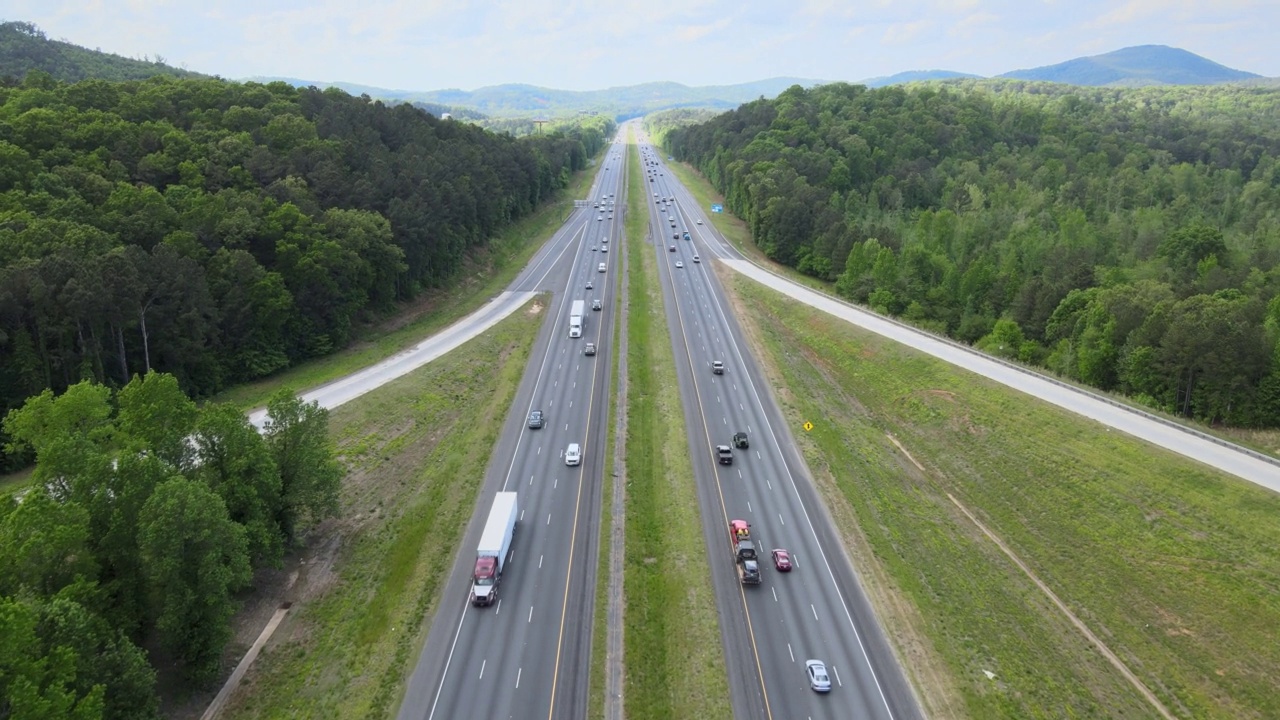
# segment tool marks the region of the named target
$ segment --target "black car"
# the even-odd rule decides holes
[[[534,410],[529,414],[528,421],[528,427],[531,429],[539,429],[543,427],[545,423],[545,418],[542,411],[538,410]]]
[[[733,446],[739,449],[747,449],[749,446],[748,435],[744,432],[736,432],[732,438]]]

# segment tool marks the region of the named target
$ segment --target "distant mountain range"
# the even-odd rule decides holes
[[[697,107],[727,110],[760,97],[774,97],[792,85],[812,86],[824,82],[819,80],[781,77],[733,85],[692,87],[673,82],[659,82],[589,91],[560,90],[521,84],[508,84],[484,87],[471,91],[452,89],[429,91],[390,90],[339,82],[328,82],[276,77],[255,77],[248,79],[263,82],[279,80],[298,86],[337,87],[351,93],[417,104],[472,108],[489,116],[504,116],[537,114],[558,115],[569,113],[606,113],[621,119],[640,116],[657,110],[685,107]]]
[[[1125,48],[1101,55],[1077,58],[1058,64],[1006,73],[997,77],[1090,86],[1195,85],[1205,85],[1244,81],[1262,77],[1254,73],[1232,69],[1185,50],[1161,45],[1144,45]]]
[[[252,78],[258,80],[282,80],[297,85],[335,86],[353,92],[388,99],[474,109],[491,116],[601,112],[624,119],[659,110],[686,107],[728,109],[761,97],[772,98],[791,85],[812,86],[829,81],[788,77],[782,77],[735,85],[692,87],[672,82],[661,82],[591,91],[569,91],[514,84],[483,87],[473,91],[454,90],[418,91],[389,90],[341,83],[325,83],[288,78]],[[1250,82],[1268,86],[1274,84],[1254,73],[1231,69],[1185,50],[1159,45],[1146,45],[1126,48],[1101,55],[1078,58],[1058,64],[1006,73],[995,78],[1040,81],[1089,86],[1204,85],[1231,82]],[[861,80],[859,84],[876,87],[912,82],[983,78],[978,75],[946,70],[923,70]]]
[[[943,70],[926,70],[922,71],[907,71],[888,76],[871,78],[862,80],[857,83],[871,87],[879,87],[921,81],[960,79],[981,79],[982,76],[959,72]]]
[[[344,82],[327,82],[279,77],[256,77],[247,79],[260,82],[283,81],[296,86],[336,87],[355,95],[365,94],[386,101],[411,103],[438,115],[449,111],[460,119],[560,116],[582,113],[603,113],[621,120],[660,110],[687,107],[729,109],[761,97],[773,98],[791,85],[812,86],[829,81],[789,77],[782,77],[731,85],[692,87],[673,82],[659,82],[589,91],[569,91],[518,84],[490,86],[470,91],[448,89],[429,91],[396,90]],[[1012,71],[996,78],[1041,81],[1080,85],[1128,87],[1153,84],[1198,85],[1235,82],[1264,87],[1280,87],[1280,80],[1229,68],[1185,50],[1161,45],[1142,45],[1036,68]],[[34,24],[24,22],[0,22],[0,76],[21,79],[31,70],[43,70],[59,80],[73,82],[90,77],[111,80],[139,79],[159,74],[187,77],[205,76],[165,64],[162,59],[131,59],[49,39]],[[974,79],[982,76],[946,70],[923,70],[860,80],[860,84],[876,87],[910,82]]]

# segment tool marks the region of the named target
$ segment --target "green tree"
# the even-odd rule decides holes
[[[45,648],[68,650],[67,658],[74,663],[72,687],[78,696],[91,696],[98,687],[102,689],[104,720],[145,720],[159,718],[158,699],[155,691],[156,673],[148,663],[145,653],[122,632],[112,629],[109,624],[76,601],[63,597],[55,597],[39,605],[38,633]]]
[[[282,557],[284,537],[279,522],[282,509],[281,476],[266,440],[235,405],[214,404],[203,407],[191,442],[197,449],[197,462],[194,474],[222,497],[231,519],[245,528],[250,558],[258,565],[278,565]]]
[[[339,493],[344,471],[334,457],[334,448],[328,436],[328,412],[316,403],[305,403],[286,389],[281,389],[268,400],[268,417],[264,433],[280,473],[282,501],[278,518],[280,528],[289,541],[295,541],[315,523],[324,518],[336,515],[339,508]]]
[[[1007,318],[997,320],[991,333],[979,340],[975,345],[979,349],[998,356],[1008,358],[1018,358],[1025,340],[1022,330],[1016,322]]]
[[[50,597],[65,587],[78,581],[93,580],[97,572],[96,560],[90,548],[90,518],[87,510],[75,502],[57,502],[38,487],[25,494],[22,502],[0,522],[0,594],[13,594],[24,589],[42,597]]]
[[[62,646],[46,647],[37,633],[39,614],[30,602],[0,596],[0,716],[7,718],[37,720],[98,720],[104,717],[104,687],[98,684],[84,694],[77,694],[75,670],[78,661],[73,649]]]
[[[221,498],[202,483],[175,476],[157,487],[139,516],[139,547],[156,626],[162,645],[180,661],[185,675],[192,682],[205,683],[217,675],[222,652],[231,635],[229,623],[237,605],[231,594],[248,583],[251,573],[244,529],[230,519]]]
[[[122,435],[131,439],[136,447],[156,455],[179,470],[188,466],[191,449],[188,438],[194,426],[198,411],[194,403],[182,392],[175,377],[169,374],[152,371],[142,375],[137,375],[117,393],[118,413],[115,426]]]
[[[11,443],[34,449],[37,461],[34,477],[61,500],[70,499],[78,496],[83,500],[88,491],[76,487],[77,479],[95,475],[109,460],[105,452],[112,440],[114,428],[111,418],[110,391],[105,387],[85,381],[71,386],[59,397],[49,390],[27,400],[22,407],[9,412],[4,421],[5,432],[11,437]]]

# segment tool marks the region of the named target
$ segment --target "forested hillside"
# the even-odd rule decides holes
[[[218,677],[237,599],[258,567],[280,567],[282,556],[317,522],[338,512],[338,493],[343,474],[328,437],[327,411],[280,390],[268,403],[269,420],[262,434],[235,405],[211,404],[198,409],[169,374],[137,375],[118,392],[85,380],[56,397],[47,390],[6,415],[3,426],[13,442],[32,448],[37,456],[33,485],[18,499],[5,495],[0,505],[0,718],[146,720],[158,717],[155,667],[166,668],[172,696]]]
[[[343,347],[357,318],[381,310],[455,274],[468,252],[544,202],[601,148],[613,122],[599,117],[567,131],[520,139],[489,133],[469,124],[440,120],[408,105],[388,106],[333,90],[296,89],[284,83],[241,84],[212,79],[61,83],[34,71],[18,86],[0,87],[0,413],[48,387],[58,392],[85,378],[120,387],[136,374],[156,369],[177,376],[184,390],[198,397]]]
[[[665,144],[676,157],[695,164],[726,197],[727,207],[748,222],[755,241],[771,258],[831,281],[843,296],[999,354],[1031,362],[1104,389],[1126,392],[1157,408],[1216,422],[1258,426],[1280,426],[1280,122],[1280,91],[1239,87],[1103,90],[1018,82],[964,82],[875,89],[839,84],[805,90],[795,86],[772,101],[755,101],[704,124],[668,131]]]
[[[140,60],[88,49],[66,42],[51,40],[35,25],[25,22],[2,22],[0,26],[0,78],[24,79],[29,71],[42,71],[61,81],[74,82],[91,78],[116,81],[139,80],[158,75],[195,78],[206,76],[167,65],[161,57]]]

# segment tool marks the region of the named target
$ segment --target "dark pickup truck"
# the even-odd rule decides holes
[[[731,465],[733,461],[733,456],[731,448],[725,445],[717,445],[715,449],[718,463],[725,465]]]
[[[736,432],[732,439],[733,447],[740,449],[747,449],[749,446],[748,434],[744,432]]]

